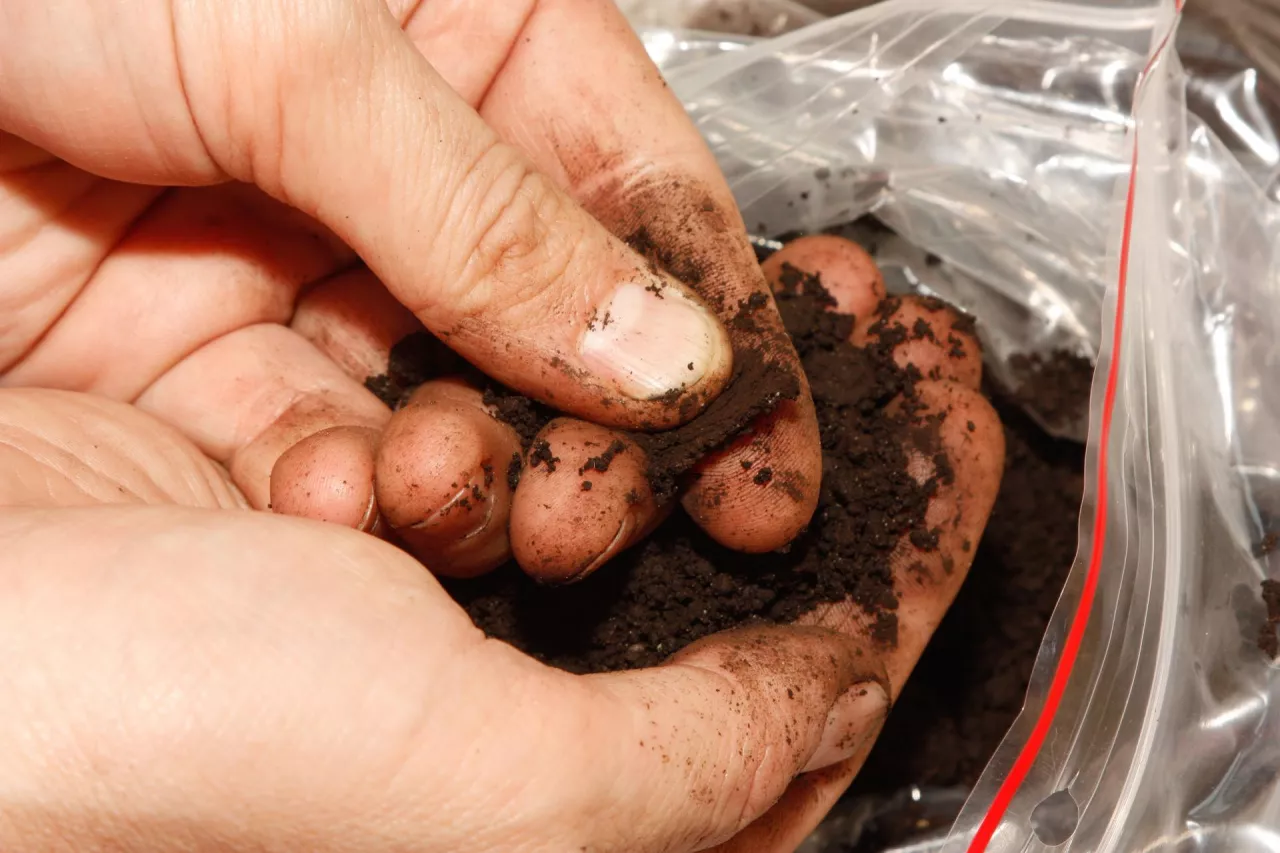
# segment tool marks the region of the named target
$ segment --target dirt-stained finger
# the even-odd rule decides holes
[[[870,669],[856,642],[835,633],[795,627],[765,626],[733,630],[692,644],[661,667],[589,677],[591,682],[625,707],[645,709],[628,713],[632,723],[618,730],[614,755],[628,756],[625,811],[639,810],[640,821],[626,824],[630,849],[699,850],[726,841],[769,810],[803,769],[838,765],[857,755],[878,729],[888,706],[880,674]],[[656,828],[666,835],[661,845],[648,834]],[[603,779],[611,768],[604,764],[593,772]]]
[[[528,17],[509,33],[511,50],[492,64],[493,78],[480,87],[474,79],[459,82],[473,94],[482,116],[497,132],[521,147],[539,169],[558,183],[599,222],[644,257],[649,267],[670,275],[696,293],[728,329],[736,371],[744,354],[762,354],[794,371],[797,359],[766,299],[752,328],[738,320],[740,305],[765,296],[767,289],[733,198],[711,154],[676,97],[668,89],[623,15],[614,5],[591,0],[530,4]],[[816,419],[805,388],[796,403],[783,403],[776,418],[756,428],[763,442],[751,451],[753,458],[770,457],[766,466],[785,473],[793,493],[771,492],[762,497],[742,469],[740,452],[712,454],[700,469],[701,479],[689,487],[684,504],[701,526],[720,543],[739,550],[762,551],[784,546],[808,523],[815,508],[821,468]],[[408,29],[427,57],[453,55],[444,29],[426,24],[436,7],[427,3]],[[684,401],[671,399],[665,425],[674,425]],[[746,517],[734,506],[757,505],[761,512]],[[567,52],[575,56],[572,70],[556,59]],[[625,111],[613,108],[621,100],[629,105]],[[505,43],[496,33],[489,45]],[[650,415],[650,426],[664,426]]]
[[[540,581],[562,583],[581,580],[648,533],[661,517],[646,475],[647,463],[645,452],[628,436],[593,424],[561,417],[544,427],[533,444],[515,498],[511,516],[511,538],[515,556],[523,570]]]
[[[441,379],[424,384],[411,395],[406,405],[393,415],[377,452],[376,493],[384,518],[408,546],[435,574],[467,578],[492,569],[511,556],[508,529],[514,483],[520,471],[520,441],[512,428],[496,419],[484,406],[482,393],[457,379]]]
[[[761,266],[771,286],[776,290],[783,288],[803,291],[807,282],[817,278],[835,301],[832,310],[859,318],[870,317],[875,314],[886,294],[883,278],[879,269],[867,251],[853,241],[832,235],[819,234],[796,238],[766,259]]]
[[[921,381],[915,389],[921,407],[907,441],[909,472],[921,484],[936,477],[937,489],[925,513],[925,534],[902,540],[892,559],[897,605],[892,615],[897,627],[897,643],[878,646],[878,653],[896,697],[955,596],[969,568],[995,500],[1003,470],[1004,436],[997,414],[981,393],[956,382]],[[847,602],[816,610],[803,621],[871,637],[872,621],[857,605]]]
[[[717,528],[734,528],[731,545],[743,551],[770,550],[781,545],[772,538],[785,526],[792,538],[807,523],[817,499],[816,485],[821,478],[821,457],[811,457],[807,442],[800,440],[814,414],[808,388],[800,400],[784,404],[699,468],[700,482],[684,499],[684,507],[713,537]],[[834,299],[830,309],[871,317],[884,298],[884,284],[874,264],[859,246],[841,238],[817,236],[798,239],[771,257],[763,269],[773,290],[804,293],[820,283]],[[771,311],[749,312],[740,306],[737,322],[730,322],[731,333],[768,337],[775,314]]]
[[[903,431],[908,468],[915,481],[935,488],[926,511],[923,531],[902,540],[893,556],[896,608],[873,619],[855,604],[845,603],[817,610],[805,620],[862,634],[885,664],[896,695],[959,588],[993,504],[1003,469],[1003,432],[994,411],[979,391],[982,373],[981,350],[970,319],[939,300],[919,297],[885,297],[883,281],[871,258],[862,248],[844,238],[822,235],[795,240],[769,258],[764,266],[776,291],[806,293],[819,286],[831,296],[830,310],[855,316],[850,341],[858,347],[875,347],[914,377],[914,388],[892,405],[911,425]],[[886,625],[892,626],[897,643],[873,642],[885,635]]]
[[[982,375],[982,349],[974,329],[973,320],[942,301],[930,297],[907,296],[887,298],[878,311],[857,320],[852,339],[856,346],[866,346],[873,338],[892,344],[895,363],[904,368],[913,367],[924,379],[952,381],[976,389],[980,387]]]

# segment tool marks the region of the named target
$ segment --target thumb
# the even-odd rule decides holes
[[[566,826],[565,849],[696,850],[727,840],[766,812],[780,798],[797,775],[845,761],[877,736],[889,706],[882,675],[868,671],[860,649],[846,636],[830,631],[788,626],[758,626],[717,635],[687,648],[668,664],[657,668],[588,677],[594,693],[590,714],[558,704],[579,733],[570,744],[555,738],[544,739],[544,768],[556,767],[555,777],[572,782],[556,796],[586,806]],[[555,727],[538,722],[544,736]],[[586,753],[587,761],[574,762],[578,753]]]
[[[227,174],[245,179],[323,221],[359,253],[399,300],[454,349],[493,377],[569,412],[617,426],[669,426],[692,415],[725,385],[732,365],[727,332],[697,295],[626,247],[485,124],[415,49],[382,3],[331,0],[309,4],[260,3],[178,4],[175,31],[179,55],[200,56],[211,39],[239,63],[187,64],[185,78],[194,121]]]

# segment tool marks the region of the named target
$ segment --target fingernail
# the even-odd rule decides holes
[[[819,745],[801,772],[808,772],[824,768],[851,758],[878,735],[888,712],[888,699],[883,686],[878,681],[855,684],[840,697],[830,711]]]
[[[376,500],[376,493],[371,493],[366,509],[356,529],[362,532],[371,532],[375,526],[380,515],[378,511]]]
[[[567,584],[576,583],[594,572],[608,560],[613,558],[631,539],[634,526],[634,520],[629,514],[620,524],[613,538],[603,551],[588,559],[568,577],[564,579],[561,583]]]
[[[727,335],[719,323],[707,309],[685,296],[681,289],[655,278],[650,284],[631,282],[619,286],[607,303],[599,308],[580,341],[580,355],[586,366],[601,377],[612,381],[621,392],[634,399],[651,400],[695,384],[716,367],[729,351]]]
[[[471,539],[480,534],[490,525],[494,511],[494,503],[491,490],[483,490],[469,482],[451,499],[441,508],[431,513],[427,518],[410,526],[411,530],[423,533],[434,533],[442,529],[448,529],[450,534],[460,541]],[[475,519],[479,519],[463,532],[458,529],[467,520]]]

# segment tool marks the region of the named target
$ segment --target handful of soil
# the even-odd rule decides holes
[[[566,587],[542,587],[511,564],[476,580],[446,582],[446,586],[483,631],[551,664],[577,673],[653,666],[690,643],[715,632],[756,621],[791,622],[820,604],[852,599],[870,616],[877,643],[897,643],[897,604],[890,559],[905,536],[925,551],[935,547],[937,533],[925,527],[925,510],[938,485],[951,477],[950,464],[937,449],[937,420],[919,416],[914,394],[919,372],[897,367],[891,355],[896,344],[930,330],[910,330],[885,320],[896,306],[890,301],[872,329],[872,344],[860,349],[848,343],[855,318],[830,312],[834,301],[816,276],[792,275],[778,295],[778,307],[810,380],[821,433],[823,478],[818,508],[809,527],[784,552],[750,555],[723,549],[682,514],[672,518],[645,540],[584,580]],[[756,388],[749,404],[735,401],[732,386],[721,409],[714,406],[685,427],[667,434],[635,437],[659,468],[654,488],[669,495],[676,478],[707,452],[735,435],[766,408],[799,389],[768,373],[757,354],[739,354],[741,377],[752,377],[745,387]],[[935,476],[921,485],[908,474],[908,448],[934,458]],[[760,488],[795,488],[763,466],[752,480]],[[768,304],[762,299],[743,305],[740,320]],[[508,400],[503,411],[521,408]]]

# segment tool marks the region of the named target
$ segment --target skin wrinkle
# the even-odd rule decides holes
[[[27,436],[34,444],[57,453],[49,455],[34,454],[30,447],[0,437],[0,441],[44,468],[57,474],[88,498],[103,499],[94,492],[88,490],[71,468],[58,463],[72,460],[106,485],[110,495],[126,494],[143,503],[152,504],[166,499],[183,503],[176,492],[157,481],[148,466],[129,464],[130,473],[144,477],[151,488],[146,494],[127,486],[125,482],[91,466],[87,460],[58,443],[16,425],[0,423],[0,434],[7,428]],[[185,466],[176,469],[187,488],[185,496],[198,502],[201,495],[207,496],[219,507],[234,508],[246,506],[242,496],[215,464],[212,478],[197,467]],[[103,445],[114,450],[118,432],[102,402],[94,401],[96,413],[104,419],[95,422],[96,431],[86,437],[95,441],[94,448]],[[166,459],[173,450],[167,439],[163,444],[153,445]]]
[[[238,441],[230,456],[219,460],[225,462],[234,474],[238,461],[254,449],[255,444],[262,439],[291,411],[312,400],[319,401],[323,399],[320,395],[310,394],[299,389],[291,387],[282,388],[277,386],[272,394],[280,399],[272,406],[260,405],[244,409],[241,422],[251,418],[257,421],[256,413],[261,409],[275,412],[263,418],[265,425],[251,436],[242,441]]]
[[[0,433],[0,447],[7,447],[17,453],[35,462],[45,473],[46,491],[45,495],[48,499],[53,497],[52,489],[48,487],[50,473],[58,475],[87,499],[95,497],[82,485],[78,479],[54,463],[52,459],[46,457],[33,455],[30,448],[5,437]],[[23,430],[26,435],[36,440],[36,443],[46,448],[51,448],[55,445],[30,432]],[[78,463],[84,464],[80,460],[73,458]],[[123,488],[122,484],[116,483],[118,487]]]
[[[33,180],[21,182],[19,188],[0,190],[0,203],[20,205],[19,214],[30,213],[24,225],[21,216],[0,235],[0,256],[16,252],[18,248],[31,241],[45,228],[63,218],[78,206],[86,196],[106,180],[70,168],[64,163],[46,154],[42,160],[8,169],[0,169],[0,179],[27,178]],[[50,177],[58,177],[57,172],[64,172],[84,185],[75,193],[59,199],[57,207],[52,208],[47,204],[21,204],[30,200],[20,187],[31,185],[40,186],[40,173],[55,173]],[[0,155],[9,147],[16,147],[15,142],[22,142],[17,138],[0,130]],[[55,193],[43,193],[47,202]]]
[[[518,42],[536,13],[539,5],[538,0],[532,0],[528,4],[528,8],[520,19],[518,25],[507,42],[508,48],[504,52],[502,61],[492,73],[477,100],[477,111],[481,110],[487,96],[495,81],[501,77],[512,57],[516,52],[513,46]]]
[[[31,353],[35,351],[70,310],[95,277],[105,260],[111,256],[147,213],[171,191],[164,189],[135,187],[120,192],[135,192],[152,196],[135,211],[117,223],[118,229],[109,234],[94,254],[76,262],[86,268],[81,281],[69,288],[66,300],[44,323],[43,327],[32,336],[30,341],[16,353],[0,362],[0,385],[4,384],[5,374],[21,364]],[[45,219],[28,245],[34,243],[36,238],[50,226],[62,224],[70,227],[65,220],[81,218],[69,214],[80,211],[79,205],[71,205],[58,216]],[[113,182],[98,177],[77,201],[82,202],[96,191],[104,189],[120,191]],[[34,301],[40,301],[42,295],[32,294]],[[14,334],[10,328],[6,334]]]

